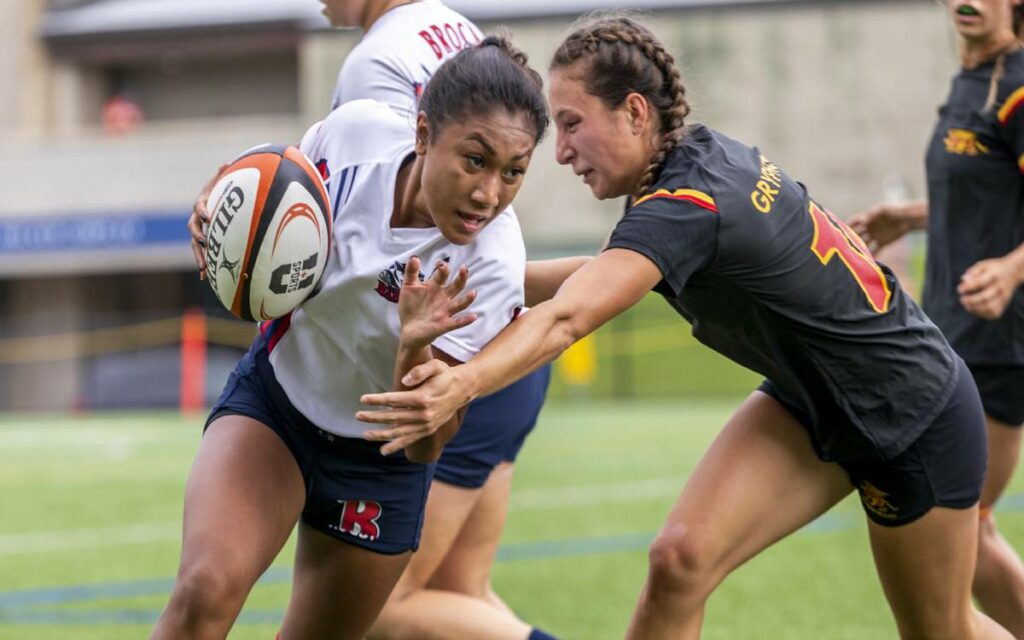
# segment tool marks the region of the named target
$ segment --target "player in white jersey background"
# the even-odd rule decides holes
[[[340,107],[304,137],[302,148],[328,177],[336,223],[331,257],[319,291],[292,314],[267,325],[229,379],[211,414],[186,489],[182,558],[172,597],[153,634],[156,638],[225,637],[252,587],[300,522],[292,594],[281,631],[281,638],[363,638],[415,549],[433,466],[445,436],[404,456],[380,456],[379,447],[357,437],[363,428],[354,418],[360,392],[395,387],[403,371],[432,356],[458,360],[473,356],[521,307],[525,252],[513,212],[505,210],[519,187],[530,156],[548,121],[539,77],[503,39],[491,38],[461,53],[439,69],[423,96],[414,136],[407,121],[380,102],[358,101]],[[399,316],[420,305],[451,305],[440,281],[465,262],[471,270],[468,285],[488,301],[474,306],[475,322],[437,337],[401,327]],[[457,418],[446,427],[448,438],[457,426]]]

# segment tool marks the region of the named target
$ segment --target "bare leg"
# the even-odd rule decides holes
[[[514,470],[514,464],[506,462],[494,468],[452,546],[428,583],[428,588],[456,592],[486,600],[504,611],[509,611],[508,607],[491,591],[490,576],[505,523]]]
[[[1008,629],[1018,639],[1024,638],[1024,565],[1017,553],[1000,534],[990,511],[1004,491],[1012,477],[1019,459],[1021,443],[1021,428],[1011,426],[986,416],[988,436],[988,456],[989,464],[981,497],[981,506],[984,512],[980,520],[977,565],[972,591],[980,607],[994,619]]]
[[[756,391],[737,410],[695,468],[650,550],[649,574],[626,637],[634,640],[699,638],[706,599],[725,576],[754,555],[823,513],[852,490],[848,476],[838,465],[822,462],[813,451],[807,432],[776,400]]]
[[[281,631],[280,640],[361,640],[376,617],[409,560],[410,552],[392,555],[381,554],[343,542],[318,531],[304,523],[300,523],[292,593]]]
[[[177,578],[171,597],[152,634],[152,638],[191,639],[225,638],[251,588],[286,542],[304,504],[305,489],[299,468],[287,447],[269,428],[252,419],[239,416],[225,416],[211,424],[202,440],[186,486],[182,554]]]
[[[869,520],[871,544],[882,585],[896,619],[901,638],[934,640],[1011,639],[1011,635],[985,615],[974,609],[970,599],[970,585],[973,578],[977,535],[977,506],[961,510],[936,507],[915,522],[899,527],[883,527]]]
[[[498,607],[490,596],[489,575],[503,527],[512,473],[512,465],[501,465],[494,470],[482,489],[467,489],[437,481],[431,487],[421,545],[368,637],[372,640],[523,640],[530,634],[530,626],[519,620],[504,606]]]

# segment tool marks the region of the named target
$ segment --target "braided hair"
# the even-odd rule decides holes
[[[533,126],[536,144],[542,139],[549,122],[548,108],[543,92],[543,83],[539,74],[529,66],[526,54],[514,47],[506,35],[488,35],[477,45],[463,50],[440,66],[426,87],[419,101],[419,110],[425,112],[431,132],[439,132],[444,125],[500,108],[512,113],[524,113]]]
[[[598,98],[610,109],[618,108],[632,92],[642,95],[656,112],[661,143],[653,155],[633,193],[634,197],[639,197],[648,191],[657,179],[667,155],[677,146],[685,133],[684,120],[691,110],[685,98],[685,88],[673,57],[647,28],[623,15],[604,15],[588,18],[569,35],[555,52],[550,67],[551,71],[577,65],[587,92]]]

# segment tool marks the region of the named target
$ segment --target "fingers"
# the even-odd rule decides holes
[[[474,314],[468,314],[456,317],[450,319],[445,328],[444,333],[459,329],[469,325],[476,321],[478,315]]]
[[[847,222],[848,226],[863,238],[867,232],[867,222],[865,213],[861,213],[850,218]]]
[[[366,394],[362,395],[360,399],[360,403],[367,406],[388,407],[405,408],[417,406],[422,403],[415,402],[417,395],[409,391],[389,391],[380,393]],[[367,412],[365,411],[359,411],[356,416],[360,421],[379,423],[386,422],[389,420],[372,419],[369,417],[382,415],[386,412],[376,411]],[[406,376],[410,376],[417,368],[413,368]],[[366,415],[367,419],[362,418]]]
[[[187,224],[188,229],[192,237],[192,248],[201,280],[205,278],[207,266],[205,259],[205,245],[206,239],[205,226],[209,224],[209,212],[206,204],[215,185],[230,163],[222,163],[215,174],[205,184],[193,203],[193,208]]]
[[[962,295],[974,293],[995,285],[997,280],[997,275],[988,269],[986,265],[979,263],[968,269],[963,275],[957,288],[957,292]]]
[[[199,276],[200,280],[205,279],[206,270],[205,255],[204,248],[193,238],[191,245],[194,256],[199,272]]]
[[[969,313],[984,319],[998,319],[1005,310],[1009,298],[996,286],[991,286],[960,296],[960,303]]]
[[[402,437],[419,433],[425,430],[422,426],[410,425],[401,425],[386,429],[377,429],[364,432],[363,439],[374,441],[390,441]]]
[[[357,420],[371,424],[376,424],[393,425],[400,422],[405,423],[412,422],[415,412],[408,409],[386,404],[374,396],[381,396],[389,394],[371,394],[371,396],[364,396],[364,405],[386,407],[385,409],[375,410],[361,410],[356,412],[355,416]]]
[[[187,226],[191,236],[191,244],[193,253],[200,272],[200,279],[204,278],[206,269],[205,256],[205,232],[203,228],[204,223],[198,209],[194,207],[193,212],[188,221]],[[205,212],[205,205],[202,210]]]
[[[380,451],[383,456],[391,455],[425,437],[430,434],[421,434],[423,435],[412,436],[408,436],[394,440],[381,447]]]
[[[362,435],[365,440],[385,443],[380,449],[381,454],[385,456],[390,455],[432,434],[430,430],[422,426],[403,425],[391,429],[367,431]]]
[[[996,301],[987,299],[977,300],[968,300],[961,297],[961,303],[968,312],[980,318],[988,320],[998,319],[1002,312],[1002,307]]]
[[[461,292],[466,286],[468,279],[468,268],[464,265],[459,267],[456,276],[446,289],[448,295],[453,298]]]
[[[448,280],[450,269],[448,263],[442,260],[438,260],[435,264],[435,268],[431,276],[432,281],[439,287],[443,287]]]
[[[419,282],[420,262],[418,256],[411,256],[407,262],[405,268],[402,285],[403,287],[412,285]]]
[[[447,364],[440,360],[434,359],[426,363],[417,366],[413,368],[404,375],[401,381],[403,385],[410,388],[419,386],[428,379],[442,374],[450,368]],[[411,401],[416,397],[408,392],[398,392],[404,395],[397,400],[406,400],[404,406],[422,406],[422,402],[414,403]]]
[[[476,298],[476,294],[475,290],[466,293],[465,295],[458,298],[449,303],[447,310],[450,315],[454,315],[468,308]]]

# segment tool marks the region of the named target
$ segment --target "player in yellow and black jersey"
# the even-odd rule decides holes
[[[850,224],[875,246],[884,246],[911,229],[928,228],[928,247],[923,307],[968,366],[979,389],[987,421],[989,464],[980,500],[980,529],[974,594],[981,607],[1018,637],[1024,637],[1024,563],[997,530],[990,510],[1007,486],[1018,463],[1024,420],[1024,290],[1020,286],[1024,279],[1024,55],[1019,38],[1024,17],[1024,8],[1014,0],[954,1],[948,4],[959,37],[962,68],[953,79],[950,92],[939,112],[926,157],[928,201],[877,205],[853,218]]]
[[[655,289],[692,325],[694,336],[726,356],[765,375],[768,380],[741,405],[695,469],[651,549],[649,575],[628,633],[630,639],[698,637],[707,598],[728,573],[773,543],[817,517],[855,489],[860,493],[879,575],[902,636],[920,638],[1010,638],[1007,632],[973,607],[969,588],[975,565],[978,502],[985,466],[985,427],[978,392],[966,368],[936,328],[853,233],[759,151],[704,127],[684,125],[689,110],[674,59],[649,31],[628,18],[603,16],[582,25],[559,46],[551,66],[550,105],[558,131],[557,160],[572,167],[599,199],[630,195],[636,198],[617,225],[605,250],[567,279],[552,300],[538,305],[506,329],[467,364],[450,368],[438,360],[411,370],[402,380],[414,390],[366,395],[362,402],[385,409],[358,413],[361,420],[389,425],[364,437],[389,441],[382,451],[395,450],[429,434],[462,404],[536,368]]]

